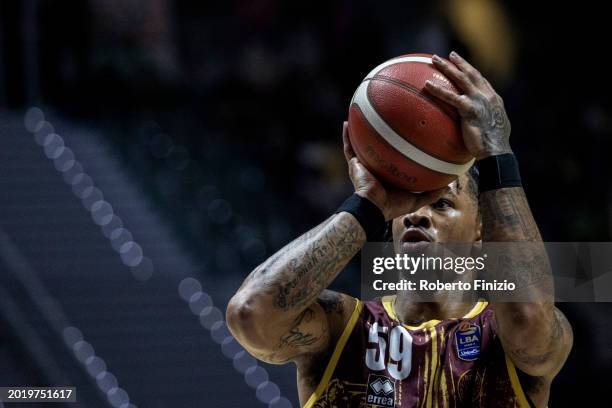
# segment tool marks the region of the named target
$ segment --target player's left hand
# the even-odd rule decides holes
[[[456,108],[461,116],[461,125],[464,142],[470,153],[478,160],[491,156],[512,152],[509,142],[511,127],[502,99],[480,72],[455,52],[450,53],[450,62],[434,55],[432,59],[434,66],[458,86],[463,93],[459,95],[430,81],[426,81],[426,90],[432,94]]]

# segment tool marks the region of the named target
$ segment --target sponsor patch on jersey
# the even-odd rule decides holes
[[[462,322],[459,326],[455,334],[457,354],[460,359],[467,361],[474,361],[480,356],[481,334],[480,326],[466,322]]]
[[[366,406],[383,407],[395,407],[395,381],[385,376],[372,374],[369,374],[366,397]]]

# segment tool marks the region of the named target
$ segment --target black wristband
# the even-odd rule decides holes
[[[336,213],[347,212],[353,215],[361,225],[365,232],[367,241],[377,242],[382,241],[384,229],[386,225],[385,217],[380,209],[373,203],[369,200],[357,194],[352,194],[336,211]]]
[[[479,173],[479,193],[492,190],[510,187],[521,187],[522,185],[518,163],[514,154],[509,153],[500,155],[488,157],[477,162]]]

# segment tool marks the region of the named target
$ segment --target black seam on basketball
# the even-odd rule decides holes
[[[464,165],[468,162],[462,162],[449,160],[439,156],[439,155],[432,153],[424,148],[416,145],[408,140],[399,132],[388,123],[385,120],[385,122],[394,132],[402,137],[407,142],[415,146],[415,147],[428,155],[433,157],[441,161],[452,164],[457,165]],[[374,109],[380,117],[380,113],[376,109],[375,105],[370,98],[368,93],[368,89],[366,88],[365,96],[368,101],[372,107],[373,111]],[[395,150],[399,152],[397,149],[389,144]],[[382,139],[386,142],[385,138],[381,136]],[[446,173],[438,172],[441,174],[450,174]],[[404,157],[408,157],[404,155],[404,154],[400,152]],[[390,82],[395,82],[394,80]],[[424,166],[428,168],[430,167]]]
[[[440,101],[434,98],[429,95],[425,94],[416,88],[411,85],[393,78],[382,75],[377,75],[369,79],[370,80],[376,79],[381,81],[385,81],[399,86],[405,89],[423,99],[429,102],[435,107],[452,120],[455,121],[459,120],[459,116],[458,113],[451,111],[450,108],[440,103]]]
[[[383,143],[390,147],[393,150],[399,153],[403,157],[416,165],[427,169],[430,171],[439,175],[446,176],[459,177],[455,174],[451,174],[437,171],[421,164],[417,162],[411,158],[405,155],[389,143],[371,124],[367,119],[363,112],[357,103],[354,103],[350,106],[356,106],[363,118],[366,124],[375,134],[379,136]],[[367,92],[366,95],[367,98]]]

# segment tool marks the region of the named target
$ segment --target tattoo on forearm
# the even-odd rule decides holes
[[[246,278],[240,288],[255,280],[260,279],[270,271],[274,269],[275,264],[287,253],[303,243],[303,241],[310,239],[315,235],[331,221],[333,217],[332,216],[317,226],[303,234],[303,235],[288,244],[269,258],[259,266]]]
[[[498,255],[489,272],[493,274],[496,279],[507,279],[516,284],[517,289],[514,293],[517,301],[548,301],[552,303],[554,288],[549,261],[538,229],[532,215],[523,189],[518,187],[488,191],[481,194],[480,203],[482,218],[482,231],[484,246],[488,242],[516,242],[517,244],[504,247],[505,253]],[[496,294],[492,292],[492,299],[494,302]]]
[[[338,294],[325,290],[339,272],[360,249],[366,241],[365,232],[356,219],[348,213],[340,213],[332,216],[318,226],[298,238],[280,250],[253,271],[240,288],[256,295],[258,308],[264,308],[271,318],[279,318],[278,324],[272,326],[267,338],[249,350],[256,357],[264,361],[281,364],[306,351],[311,352],[325,346],[330,335],[327,319],[323,315],[323,311],[332,319],[343,318],[343,298]]]
[[[543,298],[533,299],[529,297],[523,298],[518,296],[528,294],[524,291],[531,289],[536,284],[543,294],[552,295],[550,283],[551,279],[548,258],[530,245],[524,245],[513,250],[509,248],[507,254],[497,254],[497,264],[492,266],[490,273],[492,273],[492,278],[500,280],[506,279],[516,284],[516,290],[517,300],[543,300]]]
[[[326,288],[339,271],[359,250],[365,241],[365,235],[360,225],[349,215],[340,214],[338,220],[327,224],[317,233],[308,239],[302,239],[293,247],[283,253],[278,259],[274,269],[274,273],[266,277],[267,285],[276,291],[274,304],[278,309],[287,310],[303,307],[315,301],[317,296]]]
[[[516,329],[515,313],[520,313],[525,304],[515,303],[495,303],[497,293],[488,294],[494,303],[500,336],[505,339],[504,346],[515,363],[524,370],[536,369],[544,364],[549,364],[559,356],[558,351],[566,332],[564,326],[564,318],[554,307],[554,284],[547,254],[538,229],[532,215],[523,189],[516,187],[483,192],[480,198],[480,207],[482,215],[482,234],[485,247],[488,242],[513,242],[517,244],[503,246],[504,253],[497,254],[496,262],[490,264],[490,272],[498,279],[508,279],[516,284],[516,289],[513,294],[515,302],[530,302],[540,319],[529,329],[531,337],[527,342]]]
[[[488,191],[481,194],[480,201],[480,205],[482,213],[483,231],[483,240],[491,242],[527,242],[531,241],[536,242],[541,240],[540,234],[532,215],[524,192],[522,188],[518,187]]]

